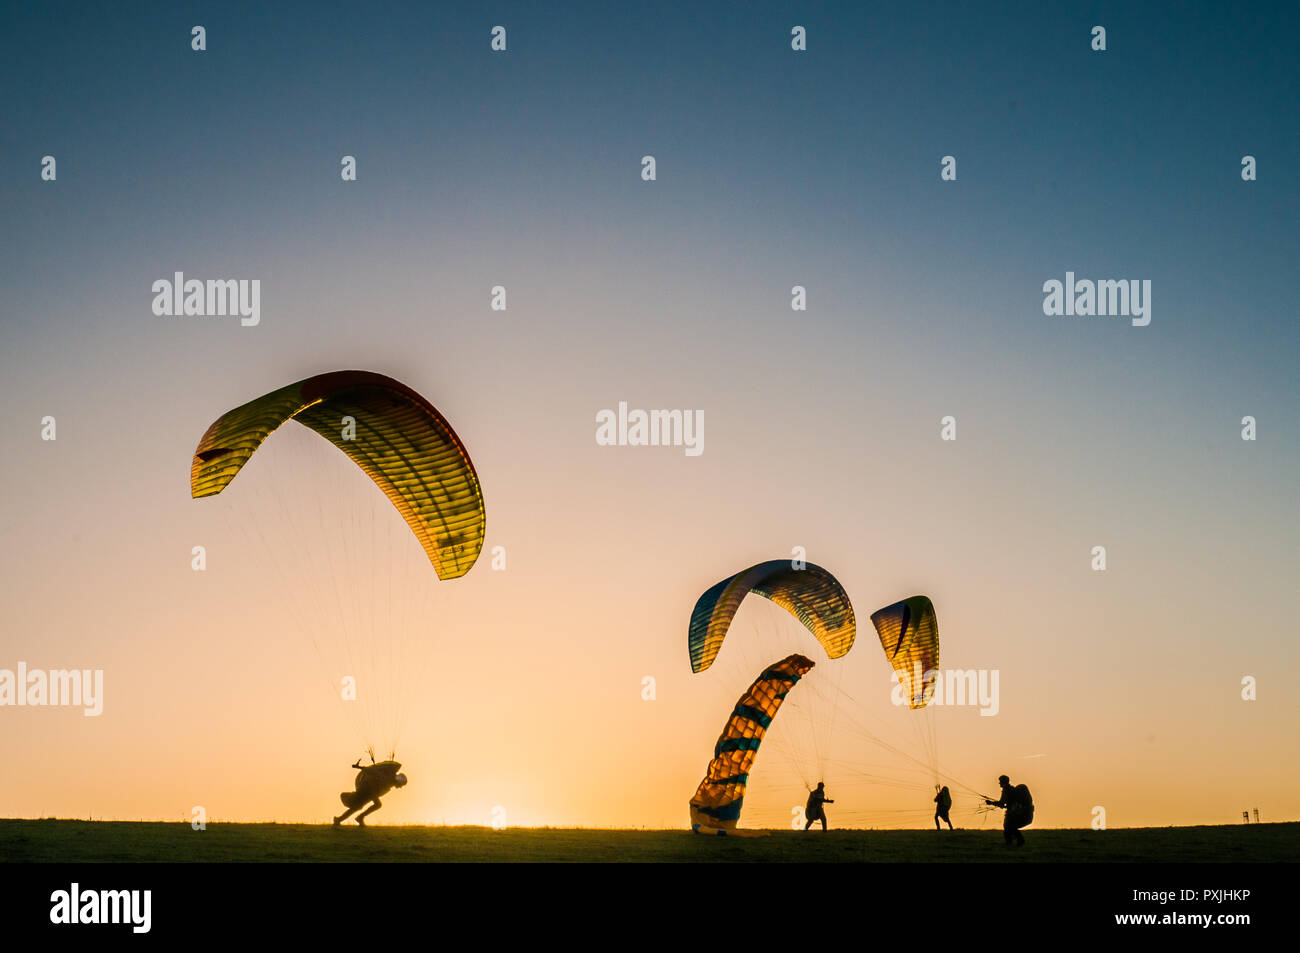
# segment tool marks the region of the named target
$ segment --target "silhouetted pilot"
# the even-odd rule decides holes
[[[947,786],[943,786],[933,799],[936,804],[936,809],[934,817],[936,828],[941,830],[940,819],[947,823],[950,830],[954,828],[948,815],[952,805],[952,800],[951,795]]]
[[[352,814],[370,802],[374,803],[355,818],[358,824],[365,827],[364,818],[381,807],[380,797],[393,789],[404,787],[408,780],[404,774],[399,773],[401,765],[393,760],[377,763],[362,767],[359,760],[351,766],[358,771],[354,792],[340,792],[340,798],[347,810],[341,815],[333,818],[334,825],[338,826]]]
[[[1005,808],[1006,812],[1004,819],[1004,837],[1007,845],[1023,846],[1025,840],[1019,830],[1032,822],[1034,811],[1032,799],[1028,788],[1023,784],[1013,787],[1005,774],[998,778],[1001,789],[1001,796],[998,801],[986,800],[986,804],[996,807]]]
[[[826,797],[824,790],[824,782],[819,782],[816,789],[810,793],[806,803],[805,815],[807,821],[805,830],[809,830],[815,821],[820,821],[824,832],[827,828],[827,819],[824,805],[835,802]]]

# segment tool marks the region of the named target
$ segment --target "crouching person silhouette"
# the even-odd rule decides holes
[[[356,816],[358,825],[365,826],[364,818],[382,807],[380,797],[392,790],[406,785],[407,777],[400,773],[401,764],[391,760],[362,767],[359,760],[351,766],[358,771],[353,792],[340,792],[340,798],[347,811],[333,819],[333,825],[338,826],[355,812],[369,804],[368,808]]]

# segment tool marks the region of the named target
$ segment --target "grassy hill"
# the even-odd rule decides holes
[[[775,862],[1264,862],[1300,860],[1300,823],[1096,830],[1075,829],[1026,830],[1027,845],[1017,850],[1004,847],[1000,831],[773,831],[757,837],[702,837],[683,831],[515,828],[498,831],[480,827],[373,826],[366,829],[310,825],[211,823],[205,831],[194,831],[186,823],[0,819],[0,858],[9,862],[509,862],[513,861],[638,862],[770,861]]]

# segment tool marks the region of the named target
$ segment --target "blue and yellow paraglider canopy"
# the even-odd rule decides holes
[[[844,589],[831,573],[811,563],[801,563],[799,569],[788,558],[760,563],[718,582],[699,597],[692,613],[689,630],[689,650],[692,672],[699,673],[708,668],[717,656],[734,617],[745,597],[752,592],[768,599],[790,612],[818,639],[830,659],[840,658],[851,649],[856,635],[856,621],[851,603]]]

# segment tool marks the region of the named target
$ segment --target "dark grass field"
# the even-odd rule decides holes
[[[1007,862],[1134,862],[1271,862],[1300,860],[1300,823],[1100,830],[1027,828],[1024,848],[1006,849],[999,831],[773,831],[757,837],[704,837],[682,831],[516,828],[499,831],[478,827],[341,827],[282,824],[209,824],[205,831],[195,831],[186,823],[0,819],[0,859],[7,862],[444,862]]]

